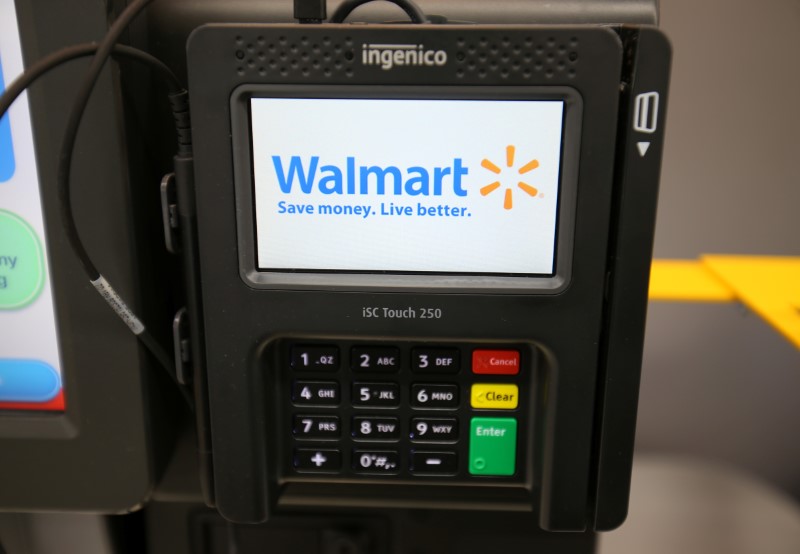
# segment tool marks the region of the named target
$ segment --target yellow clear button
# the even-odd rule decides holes
[[[488,384],[482,383],[472,385],[471,394],[471,407],[481,409],[494,409],[509,410],[517,408],[519,395],[518,386],[515,384]]]

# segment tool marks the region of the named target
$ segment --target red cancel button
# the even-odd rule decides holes
[[[476,374],[488,374],[515,375],[519,373],[520,367],[519,351],[505,350],[474,350],[472,360],[472,371]]]

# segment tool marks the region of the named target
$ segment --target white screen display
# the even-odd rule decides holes
[[[257,256],[259,270],[324,270],[431,273],[552,275],[554,271],[564,102],[547,100],[463,100],[256,98],[250,100]]]

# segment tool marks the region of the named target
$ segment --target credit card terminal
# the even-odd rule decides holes
[[[259,522],[282,510],[303,507],[480,509],[531,513],[532,524],[548,530],[609,529],[621,523],[626,513],[648,279],[671,52],[664,36],[653,27],[584,25],[210,24],[196,29],[187,43],[195,155],[193,185],[184,215],[197,223],[191,257],[199,293],[203,367],[207,376],[215,499],[220,513],[234,522]]]

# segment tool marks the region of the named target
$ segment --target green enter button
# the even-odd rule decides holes
[[[515,474],[517,425],[517,420],[513,418],[472,418],[471,423],[469,453],[469,474],[476,475],[509,476]]]

